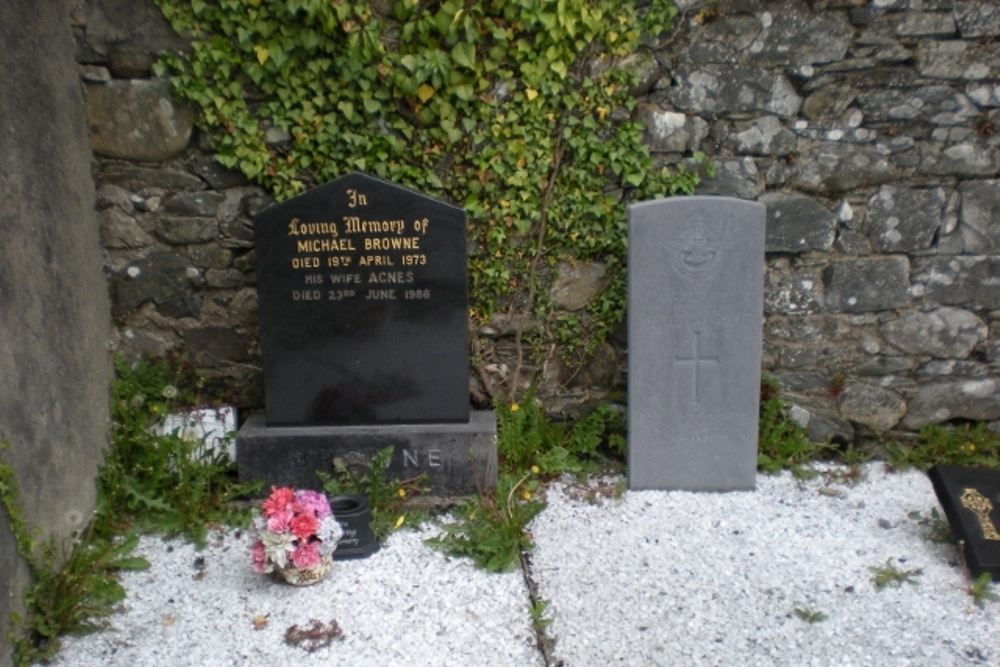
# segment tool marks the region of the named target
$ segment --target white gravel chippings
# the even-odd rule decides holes
[[[532,572],[541,598],[548,600],[549,634],[556,638],[554,653],[569,666],[609,665],[905,666],[1000,665],[1000,602],[987,602],[981,610],[972,601],[955,546],[936,544],[927,539],[928,526],[910,513],[926,518],[939,505],[927,476],[918,472],[886,473],[881,463],[865,466],[865,480],[854,487],[824,476],[802,483],[788,474],[758,477],[756,491],[713,494],[642,491],[595,505],[584,500],[580,489],[558,484],[548,491],[549,506],[531,525],[536,541]],[[871,568],[888,564],[900,572],[919,570],[910,583],[876,589]]]
[[[931,667],[1000,665],[1000,601],[975,607],[954,546],[931,543],[924,521],[938,505],[927,476],[919,472],[885,473],[882,464],[870,464],[854,486],[834,478],[835,467],[804,483],[787,474],[758,477],[755,493],[632,492],[594,504],[586,499],[586,487],[611,486],[622,478],[595,478],[582,485],[564,479],[545,492],[549,507],[529,525],[536,543],[531,574],[551,622],[546,634],[555,639],[554,654],[566,667],[643,666],[890,666]],[[129,596],[107,631],[67,639],[55,664],[66,667],[322,665],[373,666],[483,666],[544,667],[531,626],[528,591],[521,573],[488,574],[462,559],[449,559],[423,542],[441,529],[430,526],[394,533],[381,551],[367,559],[335,562],[331,578],[305,589],[277,583],[250,568],[249,537],[232,531],[216,534],[201,553],[182,541],[144,537],[136,553],[152,561],[151,570],[121,575]],[[338,624],[344,637],[312,652],[284,640],[289,627],[307,628],[312,621]],[[897,587],[875,588],[872,568],[888,565],[900,572],[919,571]]]
[[[112,628],[92,635],[66,638],[56,665],[68,667],[293,666],[471,666],[543,665],[530,622],[527,590],[520,571],[497,576],[479,570],[466,559],[449,559],[422,541],[441,532],[429,525],[419,530],[402,530],[393,534],[384,548],[366,559],[335,561],[330,578],[308,587],[292,587],[251,570],[249,535],[229,532],[213,535],[207,548],[200,552],[184,541],[144,537],[135,553],[152,561],[151,570],[121,575],[128,594],[122,613],[111,617]],[[327,626],[335,620],[344,637],[312,652],[284,641],[288,627],[309,628],[313,619]]]

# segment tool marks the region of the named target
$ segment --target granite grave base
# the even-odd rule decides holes
[[[267,426],[263,415],[251,416],[238,433],[236,440],[236,456],[239,478],[244,481],[263,480],[265,490],[273,486],[321,489],[321,483],[316,474],[316,470],[333,473],[333,460],[339,458],[348,464],[365,463],[376,453],[389,446],[395,447],[387,473],[388,478],[409,479],[425,473],[430,496],[470,496],[480,488],[495,487],[497,472],[496,417],[493,411],[473,411],[468,423],[342,426]]]

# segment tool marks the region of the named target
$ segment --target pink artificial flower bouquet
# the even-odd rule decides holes
[[[331,555],[344,531],[333,515],[326,495],[315,491],[272,487],[272,493],[262,504],[260,513],[253,518],[252,532],[256,538],[251,547],[252,565],[257,572],[268,573],[291,566],[302,568],[318,565],[324,556]]]

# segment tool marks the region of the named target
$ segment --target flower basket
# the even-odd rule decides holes
[[[291,566],[283,568],[276,568],[276,572],[280,578],[289,584],[296,586],[307,586],[323,580],[330,574],[333,564],[332,558],[328,553],[321,557],[320,562],[314,565],[302,567]]]
[[[252,565],[256,571],[277,576],[291,584],[301,586],[313,584],[327,577],[332,567],[332,555],[344,531],[333,514],[326,496],[315,491],[272,487],[272,494],[262,503],[260,511],[253,519],[251,531],[255,538],[251,546]]]

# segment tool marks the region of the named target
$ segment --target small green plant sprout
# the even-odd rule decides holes
[[[956,426],[928,425],[921,429],[919,441],[911,446],[905,446],[898,443],[889,443],[887,447],[890,464],[896,468],[903,469],[914,467],[925,470],[937,465],[947,465],[1000,468],[1000,435],[993,431],[984,422],[973,425],[965,424]]]
[[[919,568],[907,570],[903,570],[892,564],[891,558],[883,565],[868,568],[873,573],[872,582],[879,591],[888,586],[897,587],[901,586],[904,582],[916,586],[918,582],[914,578],[922,574],[922,569]]]
[[[908,513],[907,517],[926,529],[925,536],[929,541],[935,544],[955,544],[955,538],[947,521],[943,519],[937,508],[932,508],[929,513],[925,515],[918,511],[912,511]]]
[[[540,471],[536,468],[520,477],[509,474],[500,474],[495,490],[482,492],[476,497],[468,500],[451,513],[457,521],[441,525],[444,533],[438,537],[427,540],[427,544],[441,549],[450,555],[470,557],[479,566],[491,572],[505,572],[514,570],[520,563],[522,554],[533,549],[532,535],[526,529],[527,524],[545,508],[546,504],[535,497],[539,484],[535,477]]]
[[[986,601],[996,601],[1000,600],[1000,596],[994,591],[991,573],[985,572],[969,583],[967,589],[968,594],[972,597],[976,606],[980,608],[984,608]]]
[[[413,512],[404,512],[403,507],[408,499],[427,490],[423,485],[426,478],[425,474],[402,480],[388,478],[388,470],[394,450],[392,445],[375,453],[366,464],[362,461],[351,463],[338,459],[334,461],[334,475],[317,470],[325,493],[330,496],[347,495],[364,495],[368,499],[372,514],[371,529],[378,542],[384,542],[390,533],[406,524],[408,518],[413,519]]]
[[[802,608],[796,607],[793,611],[794,615],[800,619],[812,624],[818,623],[829,619],[828,615],[820,611],[813,610],[806,608]]]
[[[814,477],[816,473],[803,465],[816,458],[823,449],[809,441],[803,428],[789,417],[789,409],[787,403],[779,397],[777,384],[765,377],[761,384],[761,393],[759,427],[758,469],[764,473],[775,474],[787,468],[799,479]]]
[[[568,485],[565,489],[566,494],[575,499],[584,501],[592,505],[602,505],[607,499],[618,500],[622,498],[627,490],[627,483],[625,479],[617,477],[600,476],[587,478],[586,480]]]
[[[549,607],[550,601],[539,598],[532,602],[529,611],[532,621],[533,628],[538,636],[544,635],[548,627],[552,623],[552,619],[546,617],[545,613]]]

